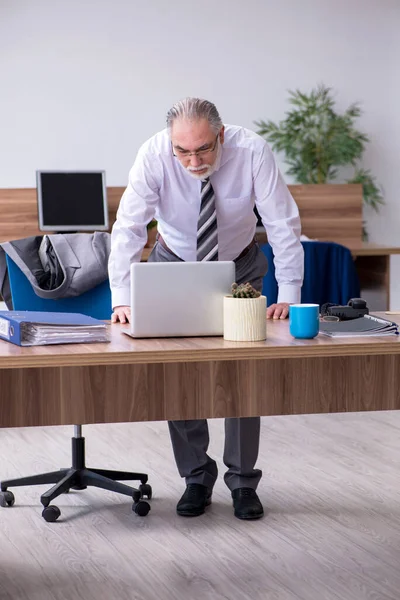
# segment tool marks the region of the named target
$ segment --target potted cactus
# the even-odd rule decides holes
[[[232,283],[232,295],[224,296],[224,339],[232,341],[260,341],[266,339],[266,297],[252,287],[250,283],[240,284]]]

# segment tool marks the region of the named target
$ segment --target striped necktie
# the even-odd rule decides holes
[[[201,182],[201,203],[197,229],[197,261],[218,261],[218,245],[217,222],[215,200],[215,195],[209,178]]]

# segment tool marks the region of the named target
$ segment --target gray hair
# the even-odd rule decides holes
[[[205,119],[208,121],[215,134],[219,132],[223,126],[223,123],[215,105],[209,101],[199,98],[187,97],[174,104],[172,108],[168,111],[166,119],[169,132],[174,121],[178,119],[196,120]]]

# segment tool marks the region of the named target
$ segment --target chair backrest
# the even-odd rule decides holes
[[[309,241],[302,243],[304,251],[304,280],[301,292],[301,303],[315,303],[321,305],[326,303],[347,304],[349,298],[360,297],[360,286],[357,271],[350,250],[342,245],[330,242]],[[267,298],[268,306],[276,302],[278,293],[278,286],[276,282],[272,248],[269,244],[265,244],[260,247],[267,258],[269,265],[268,272],[264,278],[262,292]]]
[[[7,266],[11,292],[12,301],[14,310],[25,310],[55,312],[74,312],[84,314],[102,320],[110,319],[111,311],[111,294],[108,280],[107,280],[90,290],[78,296],[58,299],[43,299],[36,295],[28,279],[20,269],[10,257],[6,255]]]

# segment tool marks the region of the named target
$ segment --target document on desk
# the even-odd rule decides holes
[[[20,346],[30,346],[56,344],[107,342],[110,341],[106,324],[102,321],[79,313],[62,313],[27,311],[0,311],[0,338]]]
[[[391,321],[370,315],[365,315],[362,317],[346,321],[332,322],[320,322],[320,333],[335,338],[340,337],[379,336],[398,335],[399,333],[398,325]]]

